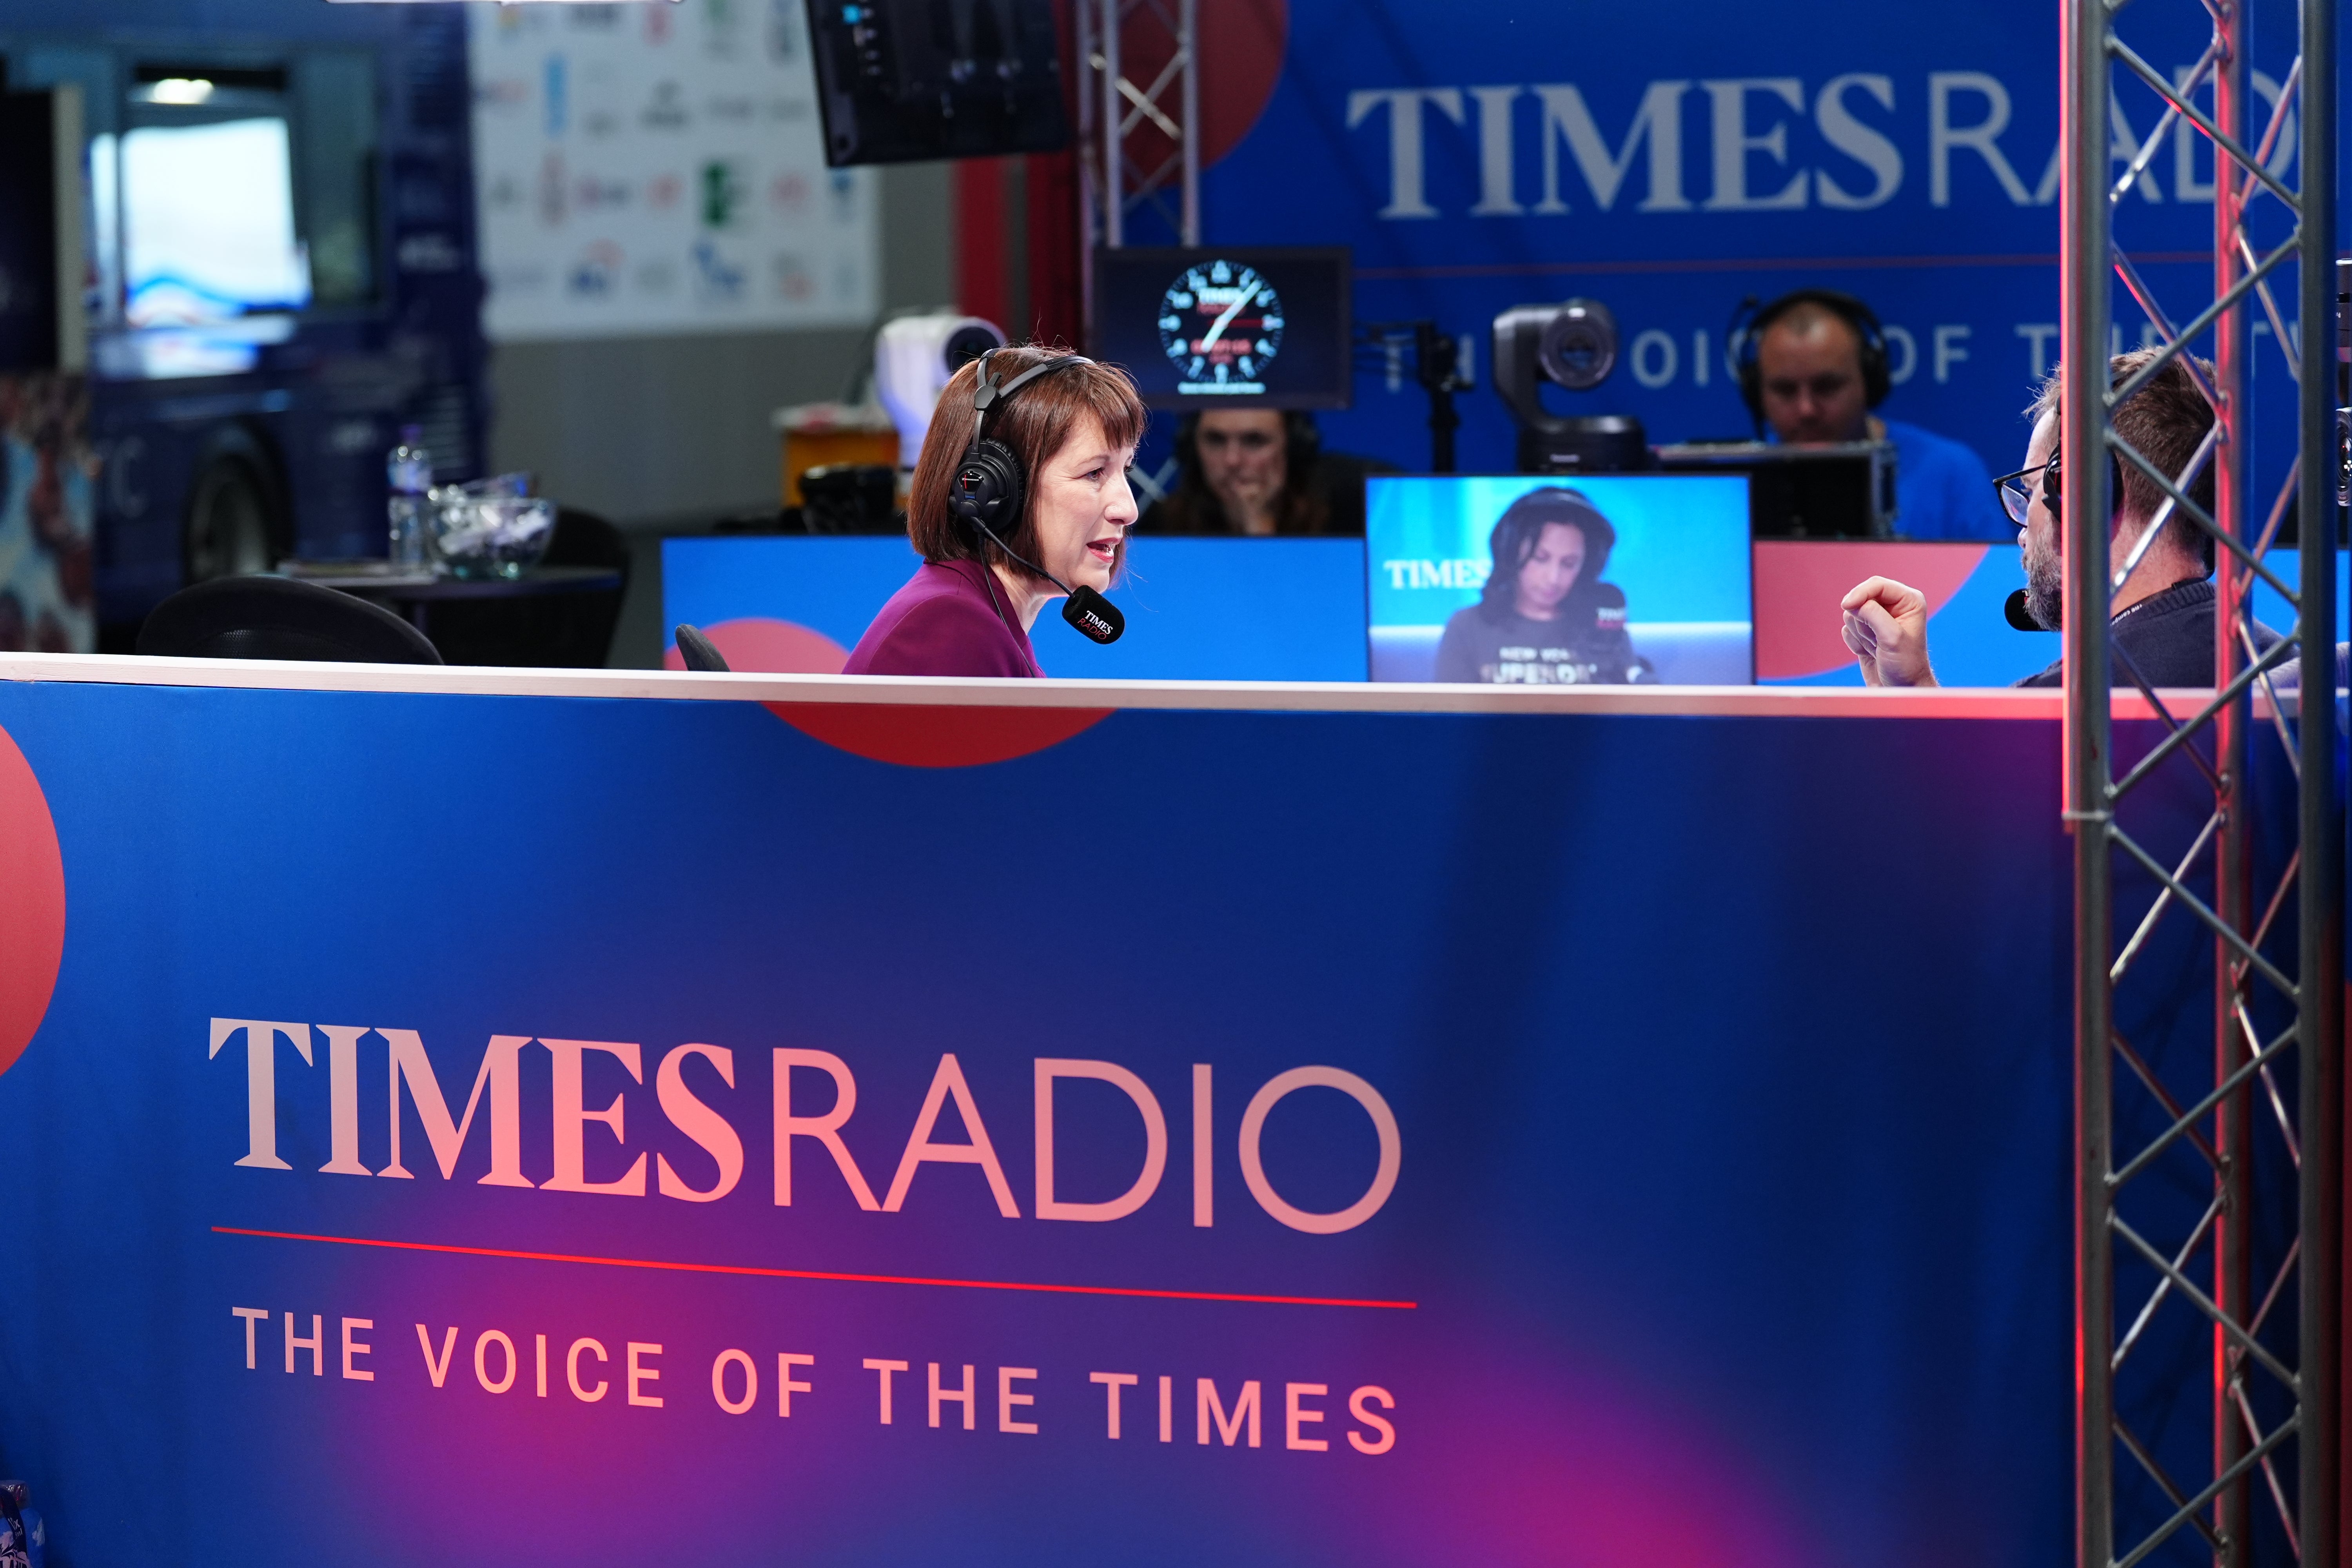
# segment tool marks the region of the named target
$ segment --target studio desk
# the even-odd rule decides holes
[[[663,1563],[1873,1564],[2055,1561],[2070,1534],[2069,895],[2055,692],[1570,689],[517,672],[0,655],[0,1448],[75,1564],[580,1563],[622,1554]],[[2158,802],[2166,845],[2203,820],[2188,786]]]

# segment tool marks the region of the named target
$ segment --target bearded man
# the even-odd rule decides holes
[[[2176,508],[2111,603],[2114,684],[2157,687],[2210,687],[2214,671],[2216,592],[2211,581],[2213,547],[2197,522]],[[2020,525],[2028,614],[2047,630],[2060,629],[2064,584],[2062,529],[2085,521],[2071,512],[2060,460],[2059,408],[2063,366],[2045,382],[2028,414],[2034,423],[2023,468],[1995,482],[2011,518]],[[1870,686],[1937,686],[1928,654],[1927,598],[1916,588],[1875,575],[1853,588],[1843,601],[1844,639]],[[2214,422],[2212,410],[2183,355],[2174,357],[2115,410],[2116,433],[2158,468],[2176,477],[2189,464]],[[2163,506],[2165,492],[2134,465],[2119,462],[2109,527],[2111,560],[2128,560]],[[2158,357],[2156,350],[2139,350],[2110,361],[2110,386],[2120,386]],[[2210,462],[2185,492],[2210,516],[2215,486]],[[2063,659],[2016,684],[2055,688],[2062,680]],[[2256,624],[2252,637],[2260,652],[2279,641],[2276,633]]]

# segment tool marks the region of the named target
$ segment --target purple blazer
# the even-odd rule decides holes
[[[911,579],[887,602],[849,655],[843,673],[856,675],[1040,678],[1044,673],[1001,585],[986,582],[984,566],[968,560],[920,564]]]

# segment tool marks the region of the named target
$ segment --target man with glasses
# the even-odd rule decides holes
[[[2216,613],[2211,546],[2194,520],[2166,505],[2165,492],[2135,465],[2112,459],[2110,556],[2118,568],[2137,558],[2137,564],[2112,599],[2113,682],[2152,687],[2209,687],[2213,681]],[[2058,447],[2063,367],[2046,381],[2028,414],[2034,423],[2023,468],[1995,482],[2004,508],[2021,530],[2027,614],[2046,630],[2060,629],[2063,586],[2063,530],[2086,521],[2070,511]],[[2214,416],[2186,356],[2175,356],[2114,412],[2116,433],[2158,469],[2177,477],[2197,461],[2199,468],[2185,491],[2210,516],[2214,489],[2210,460],[2199,459]],[[1843,602],[1844,639],[1870,686],[1937,686],[1928,654],[1927,598],[1916,588],[1875,575],[1851,590]],[[2117,356],[2110,362],[2110,386],[2122,385],[2158,358],[2152,348]],[[2060,685],[2062,660],[2017,683],[2027,688]],[[2252,634],[2258,652],[2276,644],[2277,635],[2256,624]],[[2210,378],[2210,366],[2200,360],[2196,367]]]

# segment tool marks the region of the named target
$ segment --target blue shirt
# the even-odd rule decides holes
[[[1895,532],[1909,539],[2013,542],[2018,530],[2003,512],[1984,463],[1969,447],[1919,427],[1891,419],[1882,419],[1888,440],[1895,447],[1897,462]]]

